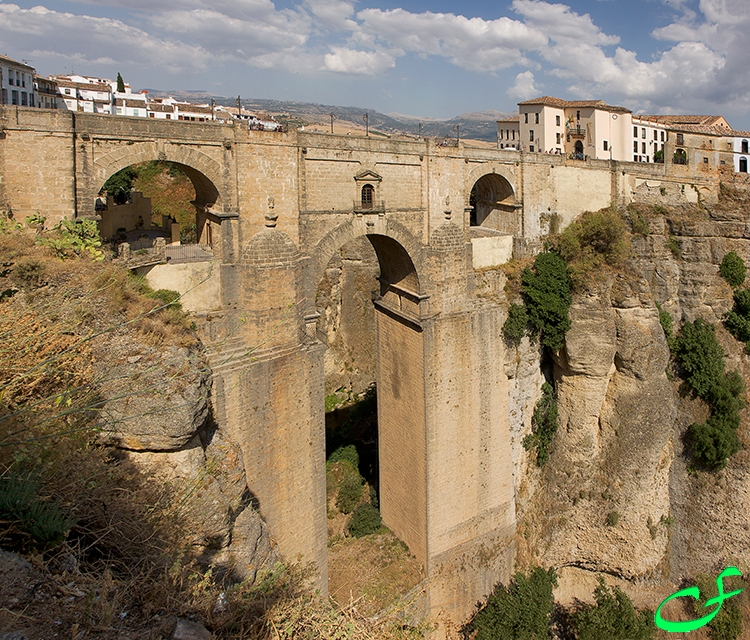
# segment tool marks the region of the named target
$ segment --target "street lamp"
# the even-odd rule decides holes
[[[333,112],[330,113],[331,125],[331,132],[333,135],[334,131],[334,120],[338,118],[337,117]]]
[[[212,121],[215,120],[215,107],[216,103],[215,99],[212,98],[211,100],[212,120]]]
[[[367,112],[363,115],[363,119],[365,123],[366,127],[366,136],[370,137],[369,136],[369,115]]]
[[[458,145],[460,138],[460,123],[457,124],[453,126],[453,130],[456,131],[456,135],[457,145]]]

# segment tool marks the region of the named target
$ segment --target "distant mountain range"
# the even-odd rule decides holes
[[[370,109],[313,103],[267,99],[247,98],[242,97],[241,102],[244,108],[270,115],[292,127],[304,126],[308,129],[330,130],[332,112],[334,116],[334,132],[363,131],[365,127],[364,115],[368,115],[370,132],[375,136],[379,133],[389,135],[418,135],[422,124],[421,134],[428,137],[457,137],[456,127],[461,138],[493,142],[497,140],[497,120],[509,117],[512,113],[493,111],[484,111],[463,113],[450,119],[423,118],[395,113],[386,114]],[[196,103],[207,103],[213,98],[219,105],[236,106],[236,98],[213,95],[204,91],[165,91],[149,89],[149,94],[158,97],[171,96],[180,100]]]

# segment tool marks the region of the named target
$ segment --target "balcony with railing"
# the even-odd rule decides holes
[[[384,201],[369,200],[365,198],[353,201],[353,211],[356,213],[385,213],[385,206]]]
[[[566,130],[568,135],[573,138],[586,138],[586,129],[578,125],[568,124]]]

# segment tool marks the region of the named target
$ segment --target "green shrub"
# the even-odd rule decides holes
[[[362,478],[357,471],[345,474],[340,484],[336,501],[337,508],[343,513],[351,513],[360,502],[362,497],[362,489],[363,483]]]
[[[508,316],[503,326],[503,335],[508,344],[515,347],[519,346],[523,337],[526,332],[528,321],[528,316],[525,305],[512,304],[509,309]]]
[[[709,405],[711,412],[709,419],[704,423],[692,425],[689,430],[690,442],[694,456],[709,468],[720,469],[724,467],[728,458],[740,450],[741,446],[736,431],[740,424],[740,413],[744,391],[744,383],[741,376],[734,371],[725,374],[724,351],[716,339],[714,327],[698,318],[694,323],[687,323],[675,341],[677,359],[686,382],[696,395]]]
[[[333,451],[329,457],[327,462],[332,463],[344,461],[348,462],[355,471],[359,468],[359,456],[355,445],[353,444],[340,447]]]
[[[694,424],[689,428],[690,443],[694,455],[707,466],[716,469],[720,469],[726,466],[727,459],[739,451],[741,447],[739,439],[733,426],[720,417],[711,416],[706,423]]]
[[[728,331],[738,340],[745,343],[750,342],[750,318],[749,318],[734,311],[728,311],[724,318],[724,324]]]
[[[607,522],[607,526],[612,527],[616,525],[619,521],[619,514],[617,511],[613,511],[609,513],[608,513],[606,521]]]
[[[650,234],[650,228],[647,220],[640,212],[635,209],[629,209],[628,215],[631,227],[633,233],[648,237]]]
[[[724,350],[718,342],[715,335],[715,330],[713,326],[699,318],[692,323],[686,323],[676,339],[676,354],[678,363],[682,370],[684,379],[699,397],[706,399],[716,380],[724,375]]]
[[[742,258],[732,251],[725,255],[721,263],[719,271],[722,276],[732,288],[736,288],[744,282],[746,277],[746,267]]]
[[[571,266],[577,280],[583,280],[603,264],[617,266],[629,256],[630,245],[625,223],[622,217],[614,209],[605,209],[597,212],[586,212],[564,230],[559,238],[558,245],[560,254]]]
[[[532,433],[525,437],[522,444],[526,450],[537,449],[537,463],[540,467],[548,460],[552,441],[558,426],[558,412],[557,403],[553,387],[549,383],[545,382],[542,387],[542,396],[536,404],[532,418]]]
[[[104,260],[104,253],[99,248],[102,244],[96,222],[90,219],[74,220],[64,219],[55,226],[51,235],[38,240],[38,244],[52,248],[60,259],[71,257],[75,255],[89,257],[96,261]]]
[[[571,616],[578,640],[625,640],[651,640],[654,636],[656,631],[652,612],[647,610],[636,610],[627,595],[615,586],[610,588],[606,586],[603,579],[599,577],[599,583],[594,592],[596,604],[583,606]]]
[[[565,334],[570,327],[569,308],[572,301],[571,292],[572,283],[568,274],[567,265],[560,255],[552,252],[544,252],[536,256],[533,270],[526,268],[522,274],[523,291],[529,323],[533,329],[541,334],[541,343],[557,351],[563,347]]]
[[[467,625],[466,632],[476,632],[475,640],[540,640],[548,638],[549,630],[549,620],[554,604],[552,591],[558,580],[554,569],[545,570],[537,567],[527,576],[520,572],[515,574],[509,586],[505,587],[499,584],[495,588],[485,604]]]
[[[723,601],[719,612],[707,626],[711,640],[736,640],[741,637],[743,628],[741,609],[735,597]],[[706,614],[705,603],[709,599],[717,596],[716,579],[701,573],[695,577],[694,584],[699,587],[701,598],[697,601],[693,601],[693,608],[697,618]],[[725,592],[746,586],[743,584],[731,584],[736,578],[725,579]]]
[[[32,475],[8,474],[0,478],[0,520],[15,522],[21,530],[27,533],[36,541],[44,545],[57,543],[63,540],[75,523],[60,507],[56,502],[45,501],[41,499],[39,493],[40,489],[38,481]]]
[[[375,533],[379,530],[382,525],[382,520],[379,510],[371,504],[367,503],[363,503],[358,506],[352,515],[348,525],[348,531],[353,537],[358,538]]]
[[[671,315],[668,311],[663,310],[659,303],[655,302],[659,315],[659,321],[665,335],[670,351],[673,351],[675,346],[674,342],[673,327],[673,319]]]

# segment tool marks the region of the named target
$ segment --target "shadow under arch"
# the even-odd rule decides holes
[[[478,178],[472,187],[469,198],[470,216],[470,226],[491,229],[510,235],[519,235],[520,231],[517,213],[515,193],[513,187],[507,178],[496,173],[488,173]]]
[[[316,245],[313,251],[311,287],[313,292],[323,277],[326,268],[331,259],[338,250],[350,241],[363,236],[367,237],[376,252],[380,268],[381,295],[384,295],[390,285],[399,286],[417,297],[421,292],[421,285],[418,271],[419,265],[420,245],[416,238],[402,225],[394,221],[384,221],[371,227],[356,220],[350,220],[328,232]]]

